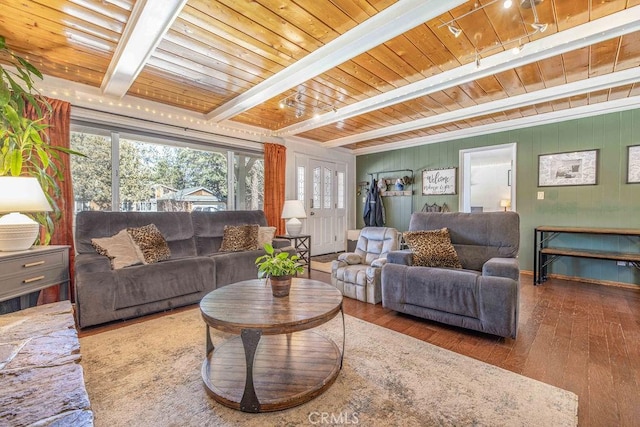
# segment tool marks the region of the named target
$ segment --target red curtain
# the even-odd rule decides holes
[[[264,143],[264,160],[265,164],[264,169],[264,210],[268,224],[276,227],[276,234],[285,234],[285,223],[281,216],[283,206],[285,199],[285,183],[286,161],[286,147],[278,144]]]
[[[60,153],[60,160],[56,162],[57,168],[62,171],[63,178],[57,182],[60,189],[60,196],[54,197],[61,214],[59,219],[55,220],[55,228],[49,244],[56,245],[69,245],[70,275],[69,297],[73,302],[74,296],[74,289],[73,285],[75,252],[73,241],[73,215],[74,203],[69,154]],[[46,98],[51,106],[51,111],[43,121],[50,126],[46,130],[50,145],[70,148],[70,118],[71,104],[64,101]],[[59,290],[56,286],[42,291],[37,304],[42,304],[59,300]],[[25,113],[28,118],[36,119],[37,115],[33,107],[29,105]]]

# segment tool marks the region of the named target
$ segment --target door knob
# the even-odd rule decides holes
[[[312,216],[316,214],[312,211],[311,213],[310,211],[310,216]]]

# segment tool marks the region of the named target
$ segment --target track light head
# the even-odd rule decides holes
[[[537,32],[538,32],[542,33],[546,31],[548,27],[548,24],[544,23],[541,23],[535,22],[531,24],[531,27]]]
[[[462,34],[462,30],[458,28],[453,25],[450,24],[446,27],[448,27],[449,31],[453,34],[455,38],[457,38]]]

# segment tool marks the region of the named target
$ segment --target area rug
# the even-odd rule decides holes
[[[366,426],[571,426],[577,425],[577,395],[452,352],[346,315],[346,349],[343,368],[336,381],[324,394],[298,407],[273,413],[249,414],[223,407],[208,396],[202,383],[200,370],[205,350],[205,328],[197,308],[81,338],[81,349],[86,385],[97,426],[279,426],[356,424]],[[340,343],[343,334],[339,316],[316,330]],[[230,335],[215,333],[214,344],[222,343]]]
[[[330,253],[332,254],[319,255],[311,258],[311,269],[327,273],[331,273],[332,261],[338,259],[338,256],[342,253]]]
[[[331,262],[327,262],[325,263],[317,261],[311,260],[311,269],[327,273],[331,273],[332,264]]]

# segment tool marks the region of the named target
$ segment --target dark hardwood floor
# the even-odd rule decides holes
[[[344,300],[345,313],[353,316],[514,372],[576,393],[579,398],[579,426],[640,426],[640,291],[562,280],[551,279],[540,286],[533,286],[531,275],[522,275],[518,339],[506,339],[444,325],[387,310],[380,305],[372,305],[349,299]],[[330,275],[312,270],[312,278],[330,282]]]
[[[531,275],[522,275],[518,339],[506,339],[427,321],[382,308],[381,304],[373,305],[346,298],[343,302],[345,313],[450,350],[576,393],[579,398],[579,426],[640,426],[640,291],[564,280],[552,279],[540,286],[533,286]],[[159,315],[152,315],[141,319],[104,326],[80,332],[80,337],[142,321]],[[330,274],[312,270],[311,278],[330,283]]]

